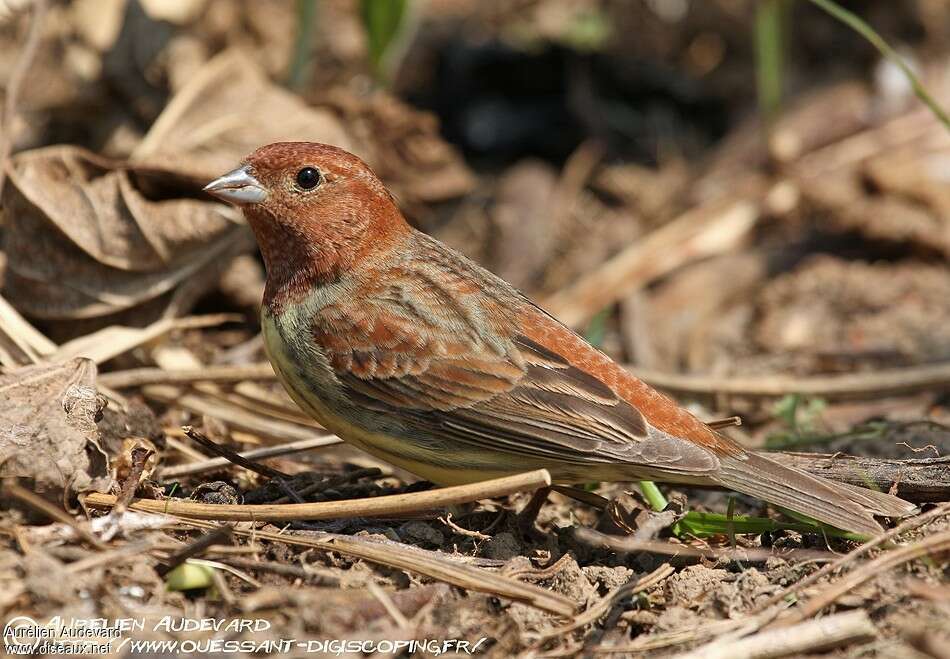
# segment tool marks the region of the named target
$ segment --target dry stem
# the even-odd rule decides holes
[[[130,509],[155,513],[166,513],[183,517],[211,520],[242,521],[303,521],[328,520],[355,517],[370,517],[391,516],[441,508],[451,505],[502,496],[523,491],[531,491],[550,485],[551,480],[548,471],[542,470],[466,485],[437,489],[432,491],[341,501],[296,504],[228,505],[205,504],[171,499],[162,501],[139,499],[130,504]],[[84,503],[90,507],[108,508],[114,505],[115,497],[111,495],[92,493],[85,496]]]
[[[525,604],[564,617],[572,616],[576,609],[576,604],[565,596],[475,567],[459,563],[430,551],[393,542],[378,542],[362,538],[326,533],[305,536],[257,530],[248,530],[236,528],[233,534],[245,537],[297,546],[321,549],[416,573],[466,589],[491,594]],[[215,523],[198,520],[182,519],[182,523],[201,528],[217,528]]]

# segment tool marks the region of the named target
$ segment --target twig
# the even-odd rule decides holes
[[[562,571],[573,558],[570,553],[566,553],[557,560],[547,567],[538,569],[517,569],[510,571],[503,570],[504,575],[512,578],[527,579],[533,581],[539,581],[549,579]]]
[[[262,362],[237,366],[230,365],[220,366],[210,366],[201,369],[167,370],[153,367],[139,368],[100,374],[98,381],[115,389],[121,389],[153,384],[187,384],[195,382],[235,382],[249,380],[273,380],[276,376],[270,363]]]
[[[33,13],[29,32],[14,68],[10,75],[6,88],[6,95],[2,120],[0,127],[0,196],[2,194],[6,173],[7,163],[12,145],[12,125],[16,110],[20,89],[36,54],[48,5],[46,0],[33,0]]]
[[[339,586],[340,578],[335,575],[314,571],[298,565],[293,565],[272,561],[262,561],[228,556],[216,558],[216,561],[246,570],[266,572],[313,582],[326,586]]]
[[[886,58],[895,64],[909,81],[915,94],[930,110],[949,132],[950,130],[950,118],[945,111],[932,97],[922,84],[916,75],[897,52],[871,27],[857,16],[836,3],[829,0],[811,0],[811,2],[854,30],[868,41]]]
[[[447,513],[445,517],[438,517],[439,521],[446,525],[456,533],[456,534],[474,538],[480,540],[488,540],[492,537],[477,531],[466,529],[453,522],[451,513]]]
[[[315,493],[334,488],[365,478],[375,479],[383,476],[383,471],[375,467],[365,468],[357,469],[348,473],[324,479],[300,489],[296,494],[303,499]],[[287,502],[288,497],[282,497],[271,502],[277,504]]]
[[[235,383],[232,391],[224,390],[219,384],[210,382],[194,382],[190,385],[195,395],[207,401],[213,406],[224,405],[226,410],[236,409],[245,416],[249,413],[264,420],[285,425],[289,422],[296,433],[298,425],[323,430],[322,426],[290,400],[284,400],[258,386],[254,381],[246,380]],[[143,387],[143,392],[148,394],[157,388],[173,391],[180,395],[182,391],[179,386],[171,386],[165,385],[160,387],[152,386]]]
[[[71,574],[77,574],[104,565],[116,566],[126,559],[140,556],[152,549],[154,545],[153,541],[149,540],[126,544],[115,549],[104,551],[71,563],[65,566],[65,570]]]
[[[187,391],[183,392],[178,388],[168,385],[151,385],[143,388],[142,392],[147,398],[174,405],[197,414],[204,414],[226,421],[229,427],[242,430],[259,435],[286,441],[307,440],[314,438],[315,431],[314,427],[306,427],[297,423],[284,421],[256,413],[228,401],[203,393]]]
[[[572,211],[577,202],[579,196],[590,177],[605,154],[605,146],[597,140],[589,139],[578,146],[568,158],[563,167],[549,203],[548,227],[559,227]]]
[[[176,451],[185,457],[197,462],[203,462],[213,460],[219,460],[225,465],[229,465],[233,463],[223,458],[209,458],[203,453],[194,448],[191,444],[180,440],[179,437],[184,437],[184,434],[180,428],[165,428],[166,446],[166,452]],[[182,466],[190,466],[188,465],[179,465]]]
[[[932,444],[927,445],[922,447],[916,447],[912,446],[907,442],[902,441],[895,444],[898,446],[903,446],[908,449],[915,453],[920,453],[926,451],[932,451],[935,458],[940,458],[940,452],[938,448]],[[943,429],[949,429],[944,427]]]
[[[54,352],[57,346],[30,323],[0,294],[0,338],[7,336],[14,346],[22,355],[11,353],[3,348],[3,342],[0,342],[0,365],[9,367],[41,362],[49,354]],[[0,165],[0,172],[2,172],[2,165]]]
[[[875,628],[865,611],[858,610],[833,615],[799,624],[789,628],[769,630],[750,637],[724,642],[717,641],[687,653],[679,655],[675,659],[769,659],[783,657],[795,654],[819,652],[855,642],[870,640],[876,637]]]
[[[43,514],[54,521],[60,522],[72,528],[76,535],[84,540],[93,547],[100,550],[108,549],[106,545],[75,519],[63,510],[29,490],[19,485],[12,479],[5,479],[3,490],[7,495],[20,501],[31,508]]]
[[[738,246],[760,217],[757,202],[747,198],[733,198],[692,209],[662,226],[624,250],[572,285],[543,301],[542,306],[567,325],[577,326],[606,307],[672,270],[697,259],[725,252]]]
[[[368,590],[384,608],[396,624],[397,628],[402,629],[406,629],[410,626],[408,621],[386,592],[377,584],[371,580],[368,585]]]
[[[801,470],[811,474],[835,481],[886,492],[897,482],[896,496],[915,503],[939,502],[950,500],[950,457],[915,459],[893,459],[797,452],[770,452],[768,456],[781,464]]]
[[[782,551],[763,549],[703,548],[652,540],[642,540],[631,537],[610,536],[591,529],[577,528],[574,533],[577,539],[588,544],[607,548],[620,552],[644,552],[679,557],[693,558],[722,559],[733,561],[762,563],[772,558],[782,558],[787,560],[832,561],[836,555],[830,552],[802,549],[793,549]]]
[[[189,558],[186,563],[192,565],[206,566],[212,568],[211,577],[214,586],[219,592],[220,597],[226,604],[231,605],[235,604],[236,599],[223,576],[222,572],[227,572],[256,588],[261,588],[262,584],[255,579],[238,569],[224,563],[207,559]]]
[[[229,313],[175,318],[162,318],[143,328],[113,325],[76,338],[61,345],[47,359],[52,362],[66,361],[75,357],[85,357],[101,364],[135,348],[158,338],[174,330],[200,329],[243,320],[242,316]]]
[[[239,405],[244,405],[272,416],[321,429],[320,424],[289,399],[284,399],[261,386],[258,382],[246,380],[234,385],[233,392],[223,391],[216,383],[199,383],[194,386],[200,391],[212,391]]]
[[[131,467],[127,476],[120,489],[114,510],[116,512],[120,512],[126,508],[133,498],[140,481],[146,465],[147,460],[155,453],[151,450],[140,446],[131,449]]]
[[[950,531],[945,531],[922,539],[906,546],[890,551],[867,563],[832,584],[825,590],[791,615],[775,621],[772,626],[784,626],[808,618],[836,601],[840,596],[902,563],[929,555],[950,551]]]
[[[212,520],[241,521],[303,521],[328,520],[355,517],[381,517],[442,508],[447,506],[547,487],[551,483],[549,473],[544,469],[517,475],[471,484],[415,493],[392,495],[351,500],[300,504],[225,505],[207,504],[170,499],[161,501],[141,499],[133,501],[130,509],[156,513],[165,512],[182,517]],[[84,502],[88,505],[101,508],[112,507],[116,501],[114,496],[96,493],[85,496]]]
[[[707,395],[720,394],[755,397],[779,397],[796,393],[802,395],[836,399],[847,398],[875,398],[924,390],[932,391],[950,389],[950,361],[931,364],[865,373],[822,376],[798,377],[778,374],[761,376],[718,376],[670,373],[628,366],[627,370],[646,382],[659,388],[676,392]]]
[[[583,641],[583,646],[584,654],[589,656],[589,650],[601,642],[605,635],[616,627],[624,608],[626,604],[625,600],[626,596],[621,597],[614,597],[607,607],[605,613],[602,617],[604,621],[597,627],[592,629],[590,633],[586,635]],[[624,586],[632,586],[636,587],[640,586],[639,581],[632,576]]]
[[[580,502],[584,503],[600,510],[605,510],[609,504],[609,500],[595,493],[569,486],[557,485],[552,485],[551,490]]]
[[[792,393],[829,398],[879,397],[922,390],[950,388],[950,361],[938,363],[858,374],[798,377],[779,374],[759,376],[719,376],[662,372],[635,366],[627,366],[627,370],[652,385],[672,391],[695,394],[722,394],[755,397],[780,397]],[[145,368],[101,374],[98,381],[117,389],[160,383],[189,383],[201,381],[220,382],[234,382],[246,380],[272,380],[276,377],[270,364],[265,362],[239,366],[211,366],[205,369],[167,370],[156,368]]]
[[[905,521],[894,528],[871,539],[843,556],[834,562],[809,575],[769,598],[756,607],[754,611],[761,611],[793,594],[798,592],[814,583],[824,576],[859,558],[874,548],[902,534],[927,524],[945,515],[950,515],[950,503],[946,503],[941,506]]]
[[[672,526],[683,517],[684,513],[673,510],[667,510],[660,512],[649,512],[646,520],[640,524],[639,528],[635,529],[632,537],[639,541],[645,541],[654,540],[659,534],[664,529]],[[624,524],[617,524],[622,528],[627,525],[622,518],[618,520]]]
[[[186,436],[198,443],[208,450],[239,466],[264,476],[283,480],[289,478],[289,475],[276,469],[248,459],[236,452],[212,441],[191,426],[183,426],[182,429]]]
[[[714,429],[719,429],[727,427],[742,426],[742,420],[740,416],[732,416],[730,417],[706,422],[708,426]]]
[[[210,531],[171,555],[160,565],[156,567],[156,571],[162,578],[187,560],[200,554],[212,546],[229,543],[233,528],[228,525],[221,525]]]
[[[543,506],[547,501],[551,491],[548,487],[536,490],[529,501],[517,514],[517,525],[524,534],[530,534],[538,515]]]
[[[572,621],[566,625],[543,632],[539,636],[539,643],[555,637],[564,635],[595,622],[609,611],[616,603],[625,598],[648,589],[661,582],[675,572],[671,565],[664,563],[648,575],[620,586],[597,602],[586,611],[574,617]]]
[[[922,579],[917,578],[905,582],[908,593],[915,597],[929,600],[935,602],[950,602],[950,584],[937,586],[928,583]]]
[[[564,617],[572,616],[576,609],[575,603],[565,596],[475,567],[460,563],[440,554],[390,541],[380,542],[362,538],[326,533],[311,533],[306,536],[260,530],[235,529],[234,534],[243,537],[253,538],[258,541],[268,541],[335,552],[375,563],[409,571],[466,589],[488,593],[525,604]],[[202,528],[217,528],[216,523],[182,518],[182,523]]]
[[[591,652],[598,655],[621,654],[632,654],[676,645],[680,645],[711,637],[717,637],[725,633],[734,631],[741,628],[750,626],[750,619],[737,619],[706,622],[702,625],[666,633],[639,636],[631,643],[624,645],[602,645],[591,648]],[[758,629],[757,624],[749,628]]]

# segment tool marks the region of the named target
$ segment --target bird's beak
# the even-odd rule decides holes
[[[248,165],[234,170],[214,180],[204,187],[204,191],[223,201],[238,205],[244,205],[260,203],[267,199],[267,191],[254,176],[250,174]]]

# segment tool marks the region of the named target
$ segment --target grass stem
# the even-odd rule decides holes
[[[759,0],[756,6],[754,30],[755,52],[758,99],[760,113],[767,132],[771,128],[778,116],[781,106],[783,92],[784,46],[784,8],[785,0]]]
[[[287,82],[288,87],[295,90],[299,90],[306,84],[310,70],[310,64],[314,29],[317,10],[316,0],[297,0],[297,32],[291,64]]]
[[[932,112],[943,125],[950,131],[950,117],[944,109],[938,104],[924,87],[917,76],[900,55],[869,25],[855,14],[845,9],[832,0],[809,0],[814,4],[858,33],[870,43],[886,58],[895,64],[903,73],[911,84],[915,94]]]

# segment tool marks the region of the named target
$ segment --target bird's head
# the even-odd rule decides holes
[[[339,148],[318,143],[287,142],[267,145],[250,154],[240,167],[209,183],[204,190],[217,198],[241,207],[256,237],[264,258],[268,278],[266,298],[282,293],[290,295],[313,285],[333,281],[371,254],[387,248],[410,230],[391,195],[363,160]]]

